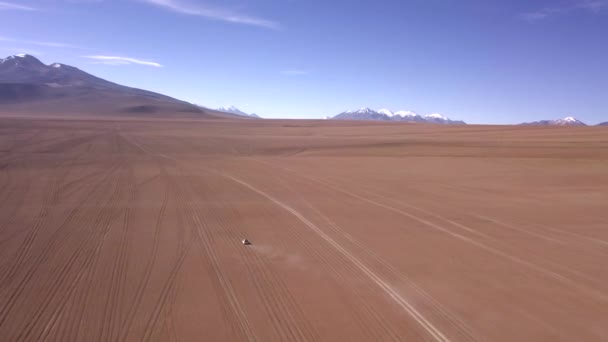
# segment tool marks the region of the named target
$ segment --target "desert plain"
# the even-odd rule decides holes
[[[608,127],[454,126],[337,121],[117,118],[29,118],[0,117],[0,341],[608,341]]]

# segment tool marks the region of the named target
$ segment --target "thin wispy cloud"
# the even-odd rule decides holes
[[[530,22],[541,20],[546,18],[552,15],[564,12],[564,8],[554,7],[546,7],[548,8],[543,8],[535,11],[523,13],[520,16],[520,18]]]
[[[141,65],[155,67],[159,68],[164,66],[156,62],[142,60],[128,57],[110,56],[98,55],[93,56],[82,56],[95,61],[95,63],[102,64],[119,66],[117,65]]]
[[[578,10],[585,10],[597,13],[608,7],[608,0],[571,0],[554,6],[541,8],[537,10],[523,13],[518,16],[522,19],[531,22],[542,20],[555,15],[563,14]]]
[[[216,8],[201,4],[197,4],[195,5],[177,0],[138,0],[140,1],[170,10],[174,12],[188,15],[204,17],[210,19],[233,23],[255,26],[277,30],[282,29],[279,23],[269,20],[236,12],[228,9],[220,8]]]
[[[306,70],[289,69],[287,70],[283,70],[282,69],[281,74],[288,76],[297,76],[308,75],[310,72]]]
[[[28,40],[18,39],[7,37],[0,37],[0,41],[16,43],[28,45],[40,46],[40,47],[63,48],[80,49],[84,49],[75,45],[61,42],[47,41],[40,41]]]
[[[20,4],[9,2],[0,1],[0,10],[11,10],[30,11],[34,11],[38,10],[36,8]]]
[[[23,43],[34,45],[47,47],[62,48],[73,48],[77,49],[82,48],[71,44],[63,43],[48,41],[26,41]]]

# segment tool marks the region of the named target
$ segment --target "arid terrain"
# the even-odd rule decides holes
[[[0,124],[0,341],[607,341],[608,335],[608,127],[452,126],[339,121],[103,119],[2,118]],[[253,243],[248,247],[240,242],[246,238]]]

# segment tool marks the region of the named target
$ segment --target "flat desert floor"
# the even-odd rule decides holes
[[[445,126],[315,121],[66,120],[1,118],[0,127],[0,340],[14,341],[608,341],[608,128],[581,128],[498,126]],[[246,238],[253,243],[248,247],[240,242]]]

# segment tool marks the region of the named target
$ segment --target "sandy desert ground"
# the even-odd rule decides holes
[[[0,123],[0,335],[1,341],[607,341],[608,333],[608,128],[595,127],[579,128],[496,126],[445,126],[317,121],[288,121],[27,119],[1,118]],[[241,239],[251,239],[253,246],[242,246]]]

